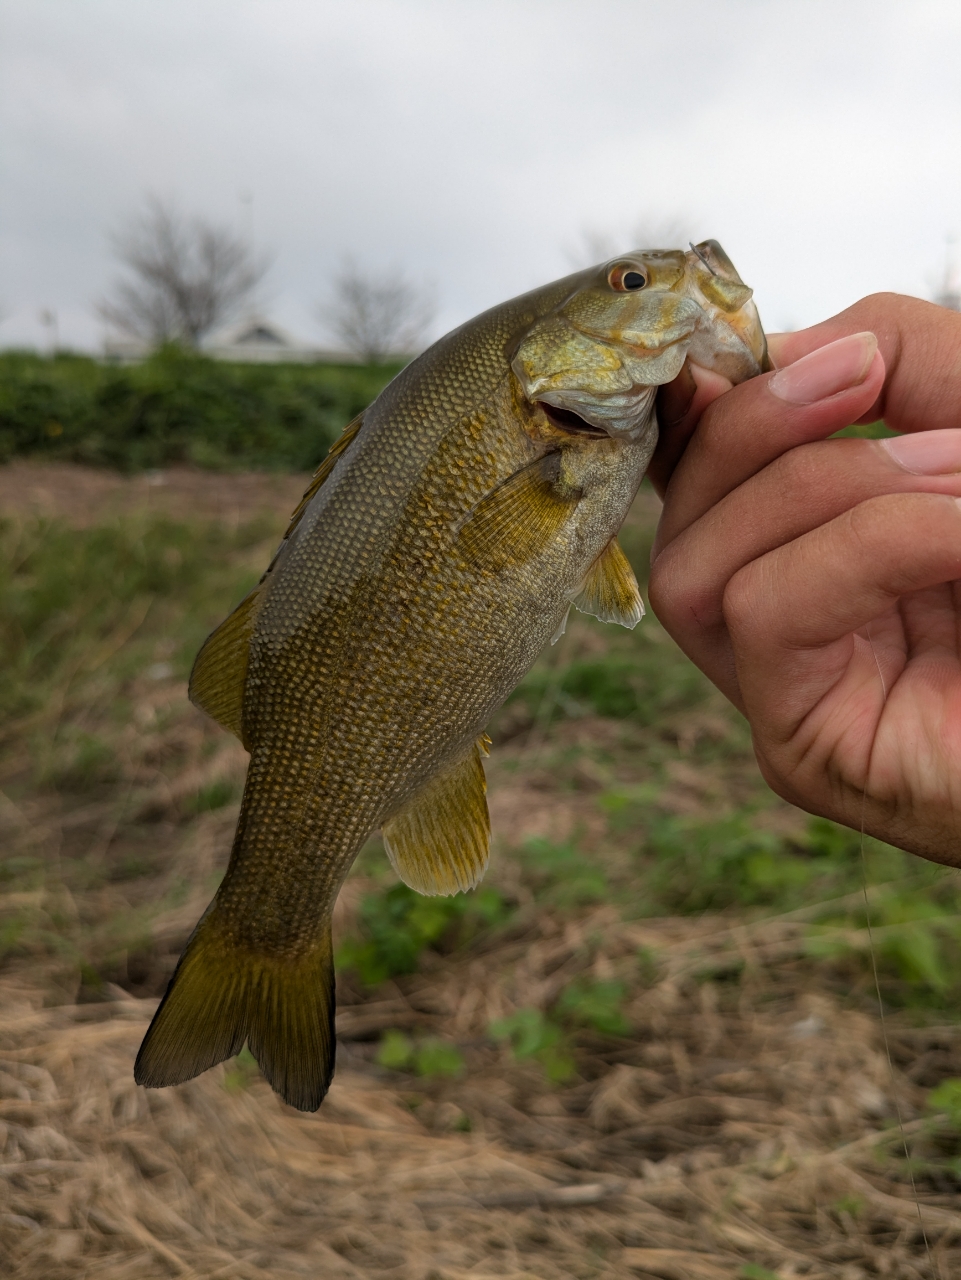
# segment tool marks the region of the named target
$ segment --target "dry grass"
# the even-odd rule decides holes
[[[961,1029],[944,1013],[902,1001],[887,1018],[890,1060],[873,1004],[856,891],[838,881],[834,901],[771,901],[683,915],[644,914],[637,894],[665,892],[636,851],[638,806],[682,823],[762,800],[742,728],[705,689],[671,704],[653,725],[579,711],[557,721],[554,704],[571,696],[551,674],[503,714],[492,759],[491,798],[497,842],[491,923],[423,946],[416,969],[367,985],[349,965],[340,973],[339,1073],[317,1117],[284,1108],[244,1057],[176,1090],[140,1091],[131,1082],[135,1051],[181,945],[216,883],[229,842],[244,754],[186,704],[174,641],[199,623],[152,600],[102,618],[98,665],[78,666],[7,736],[0,777],[7,892],[0,892],[0,931],[14,921],[0,978],[0,1273],[29,1280],[137,1277],[395,1277],[399,1280],[634,1276],[682,1280],[901,1277],[945,1280],[961,1271],[961,1115],[931,1108],[931,1088],[961,1076]],[[120,515],[137,511],[147,489],[155,514],[183,515],[205,492],[196,475],[167,475],[165,485],[21,465],[0,480],[5,510],[28,518],[41,500],[83,527],[108,499]],[[204,510],[235,527],[278,499],[280,481],[211,477]],[[350,938],[390,883],[376,849],[369,850],[341,898],[337,935]],[[579,624],[548,662],[589,662],[610,652],[604,632]],[[765,801],[756,818],[765,840],[801,840],[805,824],[793,810]],[[81,729],[100,744],[110,765],[81,772],[67,749]],[[270,536],[221,550],[241,578],[262,558]],[[924,987],[911,968],[882,970],[887,992]],[[524,842],[537,837],[563,870],[552,876]],[[608,1019],[586,1016],[576,994],[609,1004]],[[870,889],[881,912],[888,889]]]
[[[742,1275],[812,1276],[953,1276],[961,1262],[961,1217],[955,1197],[920,1186],[930,1261],[920,1237],[918,1208],[898,1166],[890,1071],[873,1020],[841,1009],[826,995],[783,996],[766,1008],[763,971],[739,1010],[722,1011],[712,983],[687,991],[669,976],[635,999],[630,1043],[596,1042],[580,1051],[576,1084],[551,1089],[537,1067],[518,1064],[486,1042],[484,1009],[579,953],[581,938],[527,939],[525,977],[485,981],[476,963],[453,966],[405,991],[341,1013],[341,1064],[330,1097],[316,1118],[286,1109],[260,1080],[240,1069],[220,1069],[177,1089],[149,1093],[134,1087],[129,1066],[154,1004],[118,995],[114,1002],[47,1009],[22,981],[4,983],[0,1035],[0,1113],[5,1131],[0,1231],[11,1277],[158,1276],[286,1277],[299,1275],[428,1277],[648,1275],[692,1280]],[[467,1070],[460,1079],[412,1082],[373,1064],[364,1037],[383,1024],[443,1030],[466,1046]],[[894,1035],[895,1058],[909,1064],[935,1054],[961,1075],[961,1036],[952,1028]],[[896,1081],[911,1140],[931,1142],[943,1121],[916,1119],[925,1091],[900,1071]],[[704,927],[652,928],[675,957],[702,949]],[[621,936],[609,955],[610,962],[637,939]]]

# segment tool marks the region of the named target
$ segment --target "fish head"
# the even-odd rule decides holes
[[[571,430],[576,418],[584,431],[637,441],[655,432],[654,401],[657,387],[675,379],[687,359],[739,382],[760,372],[766,358],[765,339],[751,294],[716,241],[706,241],[688,250],[637,251],[621,256],[572,278],[572,290],[547,314],[538,319],[521,337],[510,364],[527,403],[540,405],[557,426]]]

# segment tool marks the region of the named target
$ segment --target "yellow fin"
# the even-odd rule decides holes
[[[205,641],[196,658],[191,673],[188,689],[190,700],[242,741],[242,709],[250,642],[261,601],[262,587],[258,585]]]
[[[289,538],[298,524],[306,508],[330,474],[339,458],[350,446],[361,428],[364,418],[364,410],[352,420],[344,429],[341,435],[330,448],[327,455],[315,472],[308,487],[291,517],[283,539],[284,543]]]
[[[582,495],[580,490],[564,487],[561,474],[562,455],[555,451],[526,466],[501,483],[479,502],[462,526],[459,537],[461,549],[469,561],[482,567],[497,570],[509,564],[520,564],[534,557],[552,541],[576,507]]]
[[[475,887],[481,879],[489,862],[490,842],[490,825],[486,796],[486,783],[481,756],[489,754],[490,739],[484,734],[470,749],[466,756],[430,780],[411,802],[383,826],[384,844],[391,862],[401,879],[416,891],[429,896],[446,896]]]
[[[249,951],[237,945],[220,925],[215,908],[204,915],[188,944],[138,1053],[134,1074],[136,1083],[152,1088],[182,1083],[239,1052],[246,1041],[267,1080],[291,1107],[315,1112],[327,1092],[334,1067],[334,980],[330,922],[325,922],[311,951],[294,958]]]
[[[554,633],[551,638],[551,645],[556,644],[565,634],[570,612],[572,606],[568,605],[567,609],[564,614]]]
[[[242,707],[250,641],[260,603],[260,591],[284,545],[300,521],[307,506],[330,474],[338,459],[353,442],[363,422],[363,412],[350,422],[330,449],[292,515],[280,546],[257,587],[207,639],[198,654],[191,673],[188,692],[190,700],[242,741]]]
[[[630,629],[634,628],[643,616],[645,611],[639,588],[632,568],[615,537],[588,571],[580,591],[572,601],[578,610],[596,617],[603,622],[616,622]]]

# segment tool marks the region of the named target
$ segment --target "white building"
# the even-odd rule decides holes
[[[357,357],[348,352],[318,348],[302,343],[280,326],[260,315],[255,314],[212,333],[201,342],[200,349],[203,354],[218,360],[249,363],[357,363]],[[123,364],[136,363],[146,358],[152,349],[150,344],[137,339],[112,335],[104,339],[104,358],[110,362]]]

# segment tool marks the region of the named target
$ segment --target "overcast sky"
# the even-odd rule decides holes
[[[92,309],[114,274],[107,234],[151,192],[243,231],[274,258],[264,289],[265,311],[307,340],[322,336],[314,313],[345,253],[375,272],[402,267],[414,278],[433,281],[441,307],[436,333],[507,297],[567,272],[584,231],[608,232],[629,247],[631,228],[680,216],[695,238],[717,236],[751,286],[768,329],[808,324],[879,288],[930,296],[944,269],[946,236],[961,231],[961,4],[954,0],[290,0],[0,0],[0,312],[0,345],[44,343],[38,311],[56,309],[64,343],[96,349],[103,335]]]

